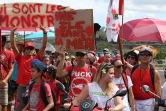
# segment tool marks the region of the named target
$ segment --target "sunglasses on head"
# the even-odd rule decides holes
[[[125,66],[123,65],[116,65],[118,66],[113,66],[115,67],[119,69],[119,68],[123,68]]]
[[[146,57],[152,56],[150,53],[142,53],[138,55],[143,56],[148,56]]]
[[[103,69],[108,66],[113,67],[111,68],[115,67],[110,63],[107,63],[101,68]]]
[[[26,47],[25,50],[33,50],[35,48],[33,47]]]
[[[133,56],[128,56],[127,59],[135,59],[135,57]]]
[[[82,57],[86,55],[86,54],[80,52],[76,52],[76,54],[74,55]]]

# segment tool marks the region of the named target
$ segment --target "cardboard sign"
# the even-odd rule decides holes
[[[71,52],[86,50],[95,50],[95,41],[94,34],[93,17],[93,10],[91,9],[88,9],[84,10],[80,10],[62,11],[57,11],[54,13],[55,23],[55,32],[56,36],[55,41],[56,48],[60,48],[58,47],[63,46],[65,47],[67,51],[73,51]]]
[[[3,27],[13,27],[15,25],[19,28],[40,27],[38,26],[42,25],[46,27],[49,27],[54,26],[54,21],[53,12],[61,9],[63,7],[60,5],[51,4],[41,3],[10,3],[6,4],[0,4],[0,26]]]

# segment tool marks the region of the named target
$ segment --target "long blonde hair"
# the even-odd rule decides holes
[[[103,73],[106,73],[110,70],[108,69],[114,68],[114,66],[110,64],[106,63],[104,63],[100,64],[100,65],[97,69],[97,74],[94,79],[95,82],[99,83],[100,79],[101,80]],[[108,93],[111,91],[112,91],[112,90],[114,87],[116,85],[111,82],[109,82],[106,88],[105,92]]]

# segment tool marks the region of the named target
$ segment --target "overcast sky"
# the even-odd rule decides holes
[[[166,20],[166,0],[125,0],[125,4],[124,9],[125,9],[124,14],[124,22],[135,19],[139,18],[143,18],[147,17],[152,18],[156,18]],[[94,21],[102,25],[100,26],[105,26],[105,22],[107,14],[107,9],[109,4],[109,0],[37,0],[37,2],[42,2],[46,3],[59,4],[65,6],[70,6],[71,8],[78,9],[93,9],[94,17]],[[12,2],[36,2],[36,0],[5,0],[1,0],[1,4],[4,1],[7,3]],[[117,2],[119,1],[118,0],[114,0]],[[118,7],[118,2],[117,4]]]

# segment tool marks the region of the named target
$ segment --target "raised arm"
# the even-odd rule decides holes
[[[13,27],[11,31],[10,38],[11,47],[12,47],[15,57],[16,59],[19,53],[19,51],[16,45],[16,43],[14,37],[14,33],[17,28],[18,27]]]
[[[40,57],[42,57],[46,47],[47,43],[47,34],[46,29],[42,26],[40,26],[40,28],[43,32],[44,38],[43,36],[42,42],[42,46],[39,50],[38,55],[39,53]]]
[[[63,66],[64,68],[65,58],[65,48],[64,47],[60,47],[59,50],[55,51],[58,53],[61,58],[59,65],[57,67],[57,71],[56,76],[60,78],[60,77],[64,77],[68,75],[68,72],[65,70],[64,70]]]

